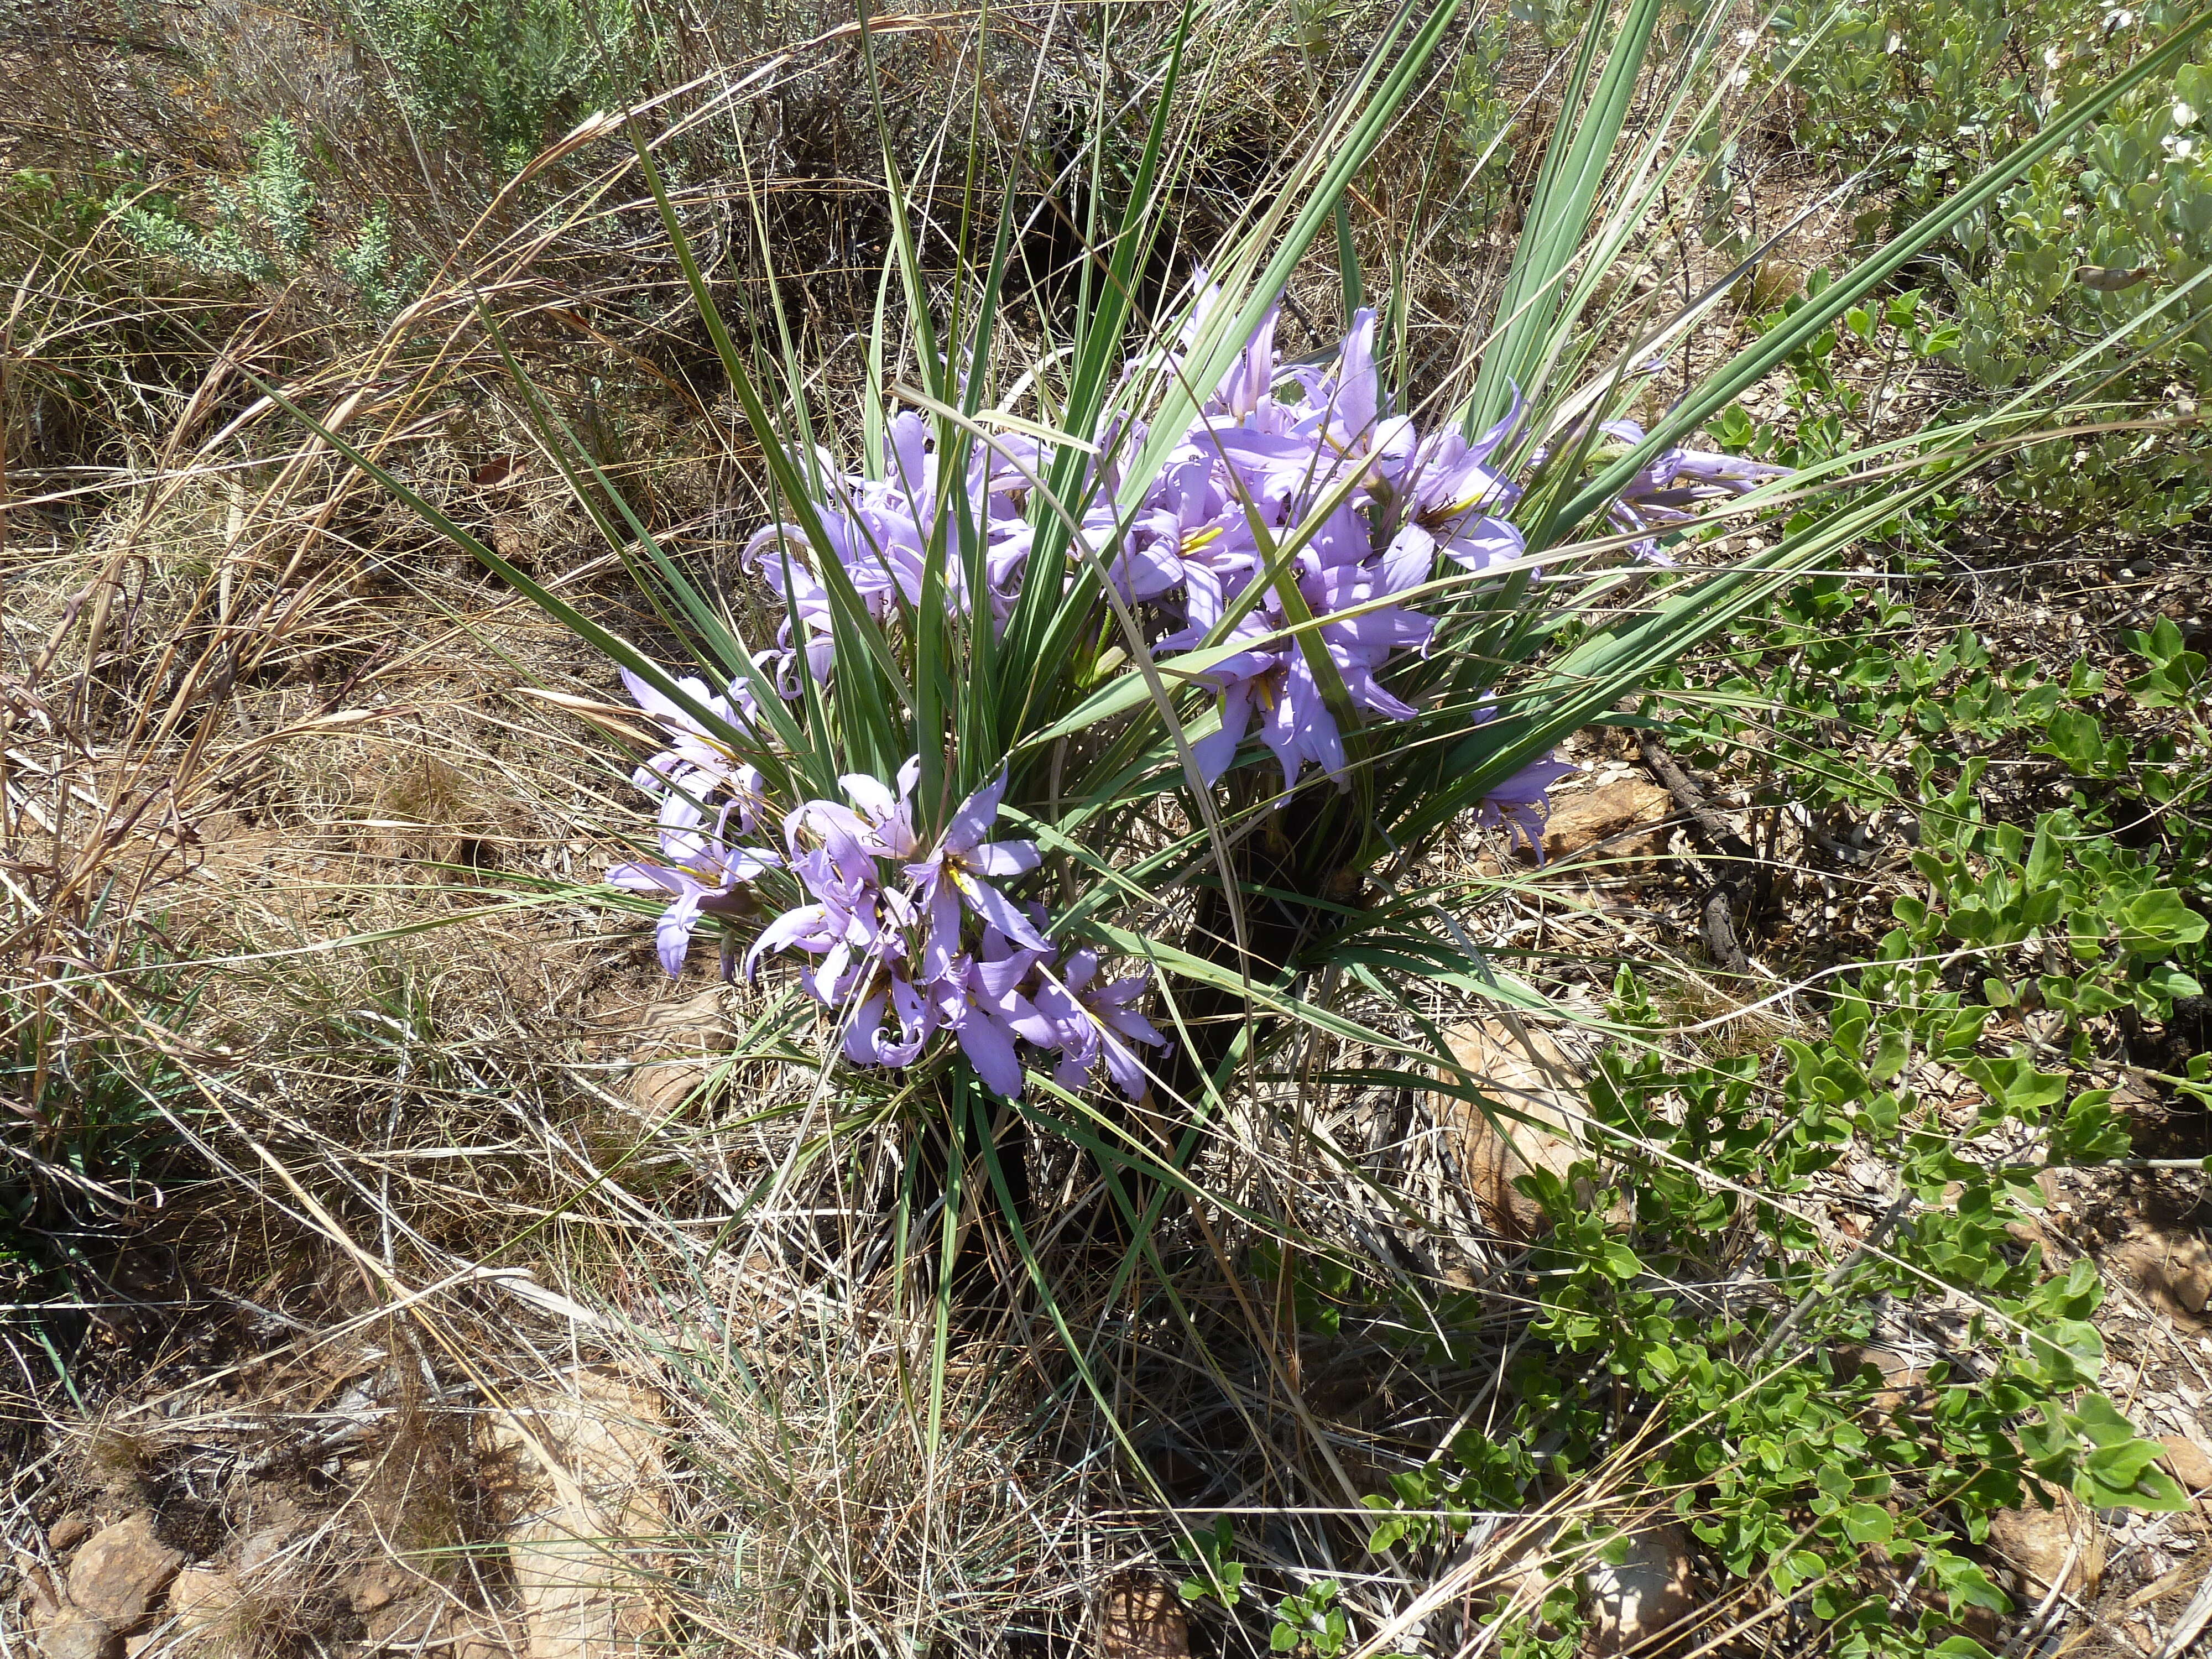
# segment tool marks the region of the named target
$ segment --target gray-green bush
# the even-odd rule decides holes
[[[477,138],[511,171],[518,168],[572,118],[629,92],[628,73],[642,38],[631,0],[348,0],[348,18],[384,63],[391,95],[434,137],[458,131]]]

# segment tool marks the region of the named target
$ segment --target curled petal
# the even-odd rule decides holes
[[[1231,686],[1223,695],[1220,728],[1193,743],[1193,756],[1204,784],[1210,788],[1227,771],[1237,750],[1249,729],[1253,699],[1249,681],[1243,681]]]
[[[878,993],[864,1002],[854,1012],[847,1032],[843,1046],[847,1057],[858,1064],[881,1064],[879,1048],[883,1018],[887,1001],[886,994]]]
[[[882,781],[869,775],[855,773],[842,775],[839,781],[848,797],[862,814],[879,823],[893,816],[898,809],[899,800]]]
[[[696,891],[681,895],[662,913],[655,926],[656,945],[660,963],[672,978],[680,975],[699,915],[699,896]]]
[[[784,913],[769,924],[753,945],[746,957],[746,969],[749,975],[760,957],[794,947],[818,955],[829,950],[835,939],[828,932],[829,914],[825,906],[817,903],[800,906]]]

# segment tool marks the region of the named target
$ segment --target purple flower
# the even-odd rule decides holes
[[[1164,1046],[1167,1041],[1133,1006],[1149,988],[1148,979],[1141,974],[1110,982],[1092,984],[1099,966],[1097,953],[1086,948],[1070,953],[1057,975],[1035,995],[1036,1006],[1060,1034],[1057,1045],[1062,1056],[1055,1079],[1069,1089],[1077,1088],[1103,1059],[1115,1084],[1131,1100],[1141,1100],[1148,1085],[1143,1063],[1128,1045]]]
[[[910,820],[910,796],[918,775],[918,759],[902,768],[898,794],[867,775],[849,775],[840,780],[854,805],[819,800],[805,803],[786,816],[784,829],[790,869],[813,900],[785,913],[765,928],[746,958],[747,972],[754,972],[762,956],[793,949],[821,958],[801,979],[808,989],[826,1005],[837,1006],[855,987],[867,983],[878,964],[908,955],[906,934],[916,920],[917,908],[909,894],[884,886],[883,862],[909,856],[916,843]]]
[[[760,530],[742,556],[782,603],[776,643],[753,661],[787,700],[834,675],[831,586],[850,591],[896,643],[927,584],[955,613],[1001,629],[1022,599],[1037,537],[1065,507],[1081,555],[1059,604],[1095,600],[1097,574],[1136,615],[1158,656],[1219,643],[1232,653],[1200,677],[1218,696],[1220,725],[1194,744],[1199,777],[1210,788],[1256,734],[1293,790],[1309,765],[1343,784],[1346,721],[1411,720],[1418,711],[1390,688],[1393,666],[1431,647],[1438,621],[1407,600],[1448,564],[1478,574],[1518,563],[1527,547],[1510,517],[1521,496],[1501,461],[1528,413],[1517,392],[1505,417],[1478,437],[1430,434],[1389,410],[1373,311],[1356,313],[1336,353],[1308,364],[1284,360],[1271,307],[1202,399],[1139,500],[1125,495],[1121,459],[1145,428],[1116,415],[1072,493],[1046,507],[1031,483],[1047,458],[1037,440],[1003,434],[940,452],[929,420],[903,409],[888,420],[882,458],[848,473],[825,452],[801,459],[817,490],[815,542],[786,523]],[[1039,1054],[1070,1088],[1101,1072],[1133,1098],[1146,1087],[1140,1051],[1164,1041],[1138,1011],[1145,975],[1105,981],[1090,949],[1060,955],[1045,911],[1006,889],[1040,866],[1034,842],[990,839],[1007,786],[1004,773],[962,802],[932,841],[937,802],[917,804],[918,757],[890,781],[857,772],[841,778],[842,799],[781,802],[784,852],[736,844],[769,816],[766,781],[715,734],[733,727],[763,743],[750,676],[718,697],[696,678],[678,682],[698,716],[626,673],[632,694],[671,742],[634,779],[660,800],[659,855],[611,872],[617,885],[671,896],[657,929],[663,963],[678,971],[700,917],[747,912],[759,877],[797,900],[763,927],[744,957],[750,972],[771,955],[799,957],[799,983],[836,1017],[848,1060],[881,1067],[915,1065],[948,1032],[986,1086],[1011,1097]],[[1784,470],[1675,446],[1644,465],[1606,511],[1646,558],[1662,559],[1656,538],[1710,502],[1743,494]],[[1550,788],[1570,768],[1546,753],[1490,789],[1475,816],[1539,849]],[[1224,297],[1199,271],[1181,342],[1163,357],[1129,366],[1129,386],[1181,373]],[[1289,635],[1284,581],[1292,582],[1314,624]],[[1618,419],[1600,428],[1609,443],[1641,443],[1642,427]]]
[[[647,793],[659,795],[684,774],[700,775],[731,787],[747,802],[740,818],[740,828],[749,831],[762,796],[761,775],[756,769],[738,762],[720,738],[672,698],[665,696],[626,666],[619,670],[623,684],[640,708],[672,735],[672,746],[646,761],[632,773],[633,786]],[[702,680],[690,676],[675,681],[678,687],[720,720],[734,726],[744,724],[727,697],[711,695]]]
[[[1577,770],[1572,764],[1558,761],[1553,751],[1547,750],[1492,787],[1476,812],[1477,823],[1492,827],[1502,826],[1507,830],[1509,845],[1516,839],[1525,843],[1542,860],[1541,832],[1549,811],[1547,791],[1556,781]],[[1497,717],[1494,707],[1484,707],[1477,710],[1474,723],[1480,726]]]
[[[942,969],[957,946],[963,906],[1009,939],[1037,951],[1051,948],[1032,925],[992,884],[994,880],[1016,878],[1037,867],[1041,856],[1034,842],[987,842],[984,838],[994,822],[1007,781],[1005,773],[968,798],[955,812],[940,840],[926,858],[905,866],[915,902],[930,921],[930,941],[924,960],[925,969]]]
[[[905,975],[890,973],[882,976],[884,988],[864,1000],[853,1014],[843,1050],[854,1063],[901,1067],[914,1062],[937,1027],[935,1007]],[[887,1034],[884,1024],[887,1009],[896,1022],[896,1036]]]
[[[1619,528],[1627,532],[1659,532],[1693,520],[1692,507],[1748,493],[1771,478],[1787,475],[1790,469],[1711,452],[1686,449],[1677,446],[1663,450],[1638,471],[1608,509],[1608,519]],[[1599,430],[1627,449],[1644,441],[1645,428],[1632,419],[1603,422]],[[1646,533],[1631,546],[1638,558],[1670,568],[1675,562],[1660,548],[1654,534]]]
[[[705,811],[678,787],[665,795],[659,811],[661,851],[665,863],[639,860],[611,868],[607,880],[625,890],[666,892],[674,896],[656,924],[656,944],[660,963],[672,977],[680,975],[695,928],[702,915],[738,915],[754,908],[752,895],[739,891],[781,861],[768,849],[727,845],[723,839],[737,804],[725,805],[710,831],[705,828]]]
[[[918,757],[902,768],[896,789],[865,774],[841,779],[848,802],[805,801],[786,815],[787,867],[807,896],[764,927],[745,959],[749,974],[768,956],[791,951],[810,959],[799,982],[816,1000],[845,1018],[842,1052],[854,1063],[899,1067],[916,1061],[936,1034],[951,1032],[978,1078],[1000,1095],[1018,1096],[1024,1079],[1023,1045],[1058,1056],[1056,1075],[1079,1082],[1102,1065],[1125,1091],[1140,1087],[1141,1070],[1131,1046],[1163,1041],[1132,1006],[1145,987],[1141,977],[1090,989],[1097,957],[1079,951],[1056,976],[1057,948],[1046,939],[1043,908],[1018,906],[994,884],[1034,871],[1040,859],[1034,842],[988,841],[1006,784],[1004,775],[964,800],[925,857],[913,824],[913,797],[920,771]],[[675,814],[676,836],[694,836],[694,820]],[[697,850],[692,839],[672,843],[688,856]]]
[[[957,957],[927,981],[939,1025],[952,1031],[978,1078],[996,1094],[1011,1098],[1020,1096],[1024,1079],[1017,1045],[1024,1036],[1045,1046],[1056,1036],[1023,991],[1043,951],[1013,951],[998,957]]]
[[[1409,473],[1406,516],[1385,557],[1419,570],[1406,585],[1427,579],[1437,550],[1467,569],[1478,571],[1522,556],[1526,545],[1518,531],[1502,515],[1517,502],[1521,491],[1491,467],[1492,458],[1518,425],[1525,409],[1516,393],[1512,409],[1496,425],[1471,442],[1455,432],[1429,441],[1418,451]]]

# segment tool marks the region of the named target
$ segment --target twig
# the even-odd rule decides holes
[[[1756,866],[1755,851],[1710,807],[1695,782],[1655,735],[1646,730],[1638,733],[1641,758],[1648,769],[1668,789],[1678,806],[1689,818],[1714,856],[1694,860],[1709,885],[1702,904],[1703,934],[1710,954],[1726,971],[1748,980],[1754,969],[1735,932],[1732,910],[1739,896],[1735,876],[1727,872]]]

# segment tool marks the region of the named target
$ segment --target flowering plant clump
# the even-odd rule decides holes
[[[696,679],[675,682],[689,707],[624,670],[630,693],[672,738],[634,777],[659,800],[659,856],[611,871],[617,886],[670,896],[657,931],[662,963],[678,973],[700,919],[760,916],[764,883],[800,901],[765,921],[744,959],[748,971],[779,952],[807,958],[800,983],[842,1020],[843,1053],[860,1065],[905,1066],[947,1031],[986,1085],[1008,1097],[1022,1087],[1021,1044],[1054,1056],[1057,1080],[1072,1088],[1102,1067],[1133,1098],[1146,1087],[1137,1050],[1164,1041],[1134,1008],[1147,977],[1102,978],[1097,951],[1054,944],[1045,910],[1007,891],[1041,863],[1035,842],[991,840],[1008,774],[968,794],[932,838],[917,829],[918,756],[891,782],[862,773],[839,775],[845,799],[787,801],[775,836],[763,772],[737,757],[717,725],[773,746],[762,701],[770,690],[789,705],[828,695],[837,672],[840,603],[886,629],[933,605],[1002,637],[1023,603],[1041,532],[1055,510],[1073,521],[1062,594],[1091,593],[1094,638],[1109,635],[1117,610],[1158,661],[1203,652],[1181,678],[1211,695],[1190,727],[1194,781],[1208,790],[1231,772],[1249,736],[1273,758],[1287,799],[1306,770],[1347,787],[1346,726],[1412,720],[1419,711],[1389,685],[1396,664],[1427,659],[1446,607],[1473,584],[1543,580],[1509,514],[1523,496],[1500,459],[1518,447],[1534,471],[1547,465],[1547,446],[1522,442],[1522,402],[1484,432],[1429,432],[1389,409],[1376,356],[1376,316],[1359,309],[1338,350],[1320,364],[1285,361],[1270,309],[1139,489],[1120,470],[1148,432],[1116,416],[1068,507],[1048,490],[1048,446],[1015,433],[971,444],[950,469],[924,416],[902,410],[886,420],[881,476],[854,475],[817,456],[808,527],[781,520],[751,537],[744,555],[783,607],[777,640],[720,696]],[[1643,467],[1608,512],[1638,558],[1668,563],[1656,539],[1707,500],[1746,492],[1778,469],[1674,447]],[[1549,787],[1570,769],[1547,750],[1489,788],[1475,815],[1537,847]],[[1182,335],[1156,367],[1170,380],[1183,374],[1220,296],[1201,276]],[[1602,435],[1633,445],[1643,429],[1613,421]],[[1496,705],[1478,702],[1466,724],[1496,719]]]

